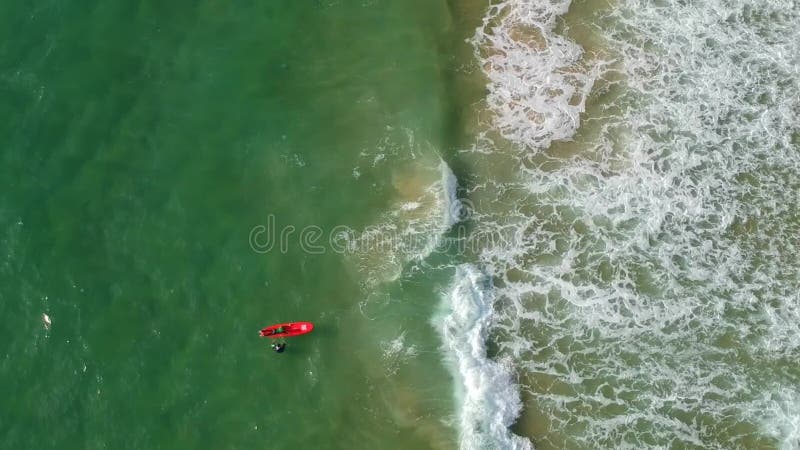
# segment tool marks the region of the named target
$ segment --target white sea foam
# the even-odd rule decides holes
[[[396,338],[381,342],[380,346],[382,353],[382,358],[386,367],[387,375],[395,375],[399,369],[399,367],[410,359],[416,357],[418,353],[416,345],[406,343],[406,334],[404,330]]]
[[[421,261],[431,254],[440,244],[443,236],[458,219],[459,203],[456,197],[457,183],[451,169],[430,146],[415,148],[413,135],[407,135],[412,158],[395,162],[391,182],[395,200],[388,211],[380,216],[374,224],[365,228],[351,238],[349,244],[351,256],[369,284],[391,281],[399,277],[406,264],[412,261]]]
[[[541,164],[520,164],[518,182],[511,187],[482,183],[484,191],[495,189],[507,200],[479,209],[478,229],[501,236],[481,253],[482,267],[499,282],[496,327],[503,330],[499,349],[527,372],[527,386],[541,413],[550,417],[546,438],[584,448],[631,448],[685,446],[728,448],[749,445],[796,447],[800,377],[795,362],[800,356],[800,262],[797,257],[800,246],[800,119],[800,16],[796,3],[790,1],[622,1],[594,20],[619,62],[615,67],[626,82],[626,91],[607,108],[600,133],[579,155],[568,160],[543,159]],[[508,1],[492,7],[474,41],[490,82],[489,104],[501,135],[522,149],[541,149],[573,135],[594,79],[610,66],[583,60],[578,46],[552,33],[556,17],[567,10],[567,1],[537,2]],[[484,410],[465,408],[479,424],[492,420]],[[495,192],[475,192],[476,197],[495,198]]]
[[[493,125],[505,138],[525,148],[545,148],[554,140],[570,139],[579,126],[580,115],[584,110],[587,97],[605,65],[598,62],[587,63],[583,59],[583,50],[579,45],[553,32],[557,18],[568,10],[571,0],[532,1],[526,0],[507,0],[491,6],[473,39],[477,55],[489,80],[487,102],[495,114]]]
[[[764,398],[760,409],[765,413],[762,425],[767,432],[778,439],[781,450],[795,450],[800,448],[800,396],[798,396],[796,389],[777,388]]]
[[[450,291],[445,294],[443,302],[443,318],[436,318],[433,323],[442,336],[444,350],[450,361],[457,388],[459,411],[460,446],[465,449],[532,449],[530,442],[511,433],[508,428],[513,423],[521,408],[519,393],[513,379],[510,367],[500,362],[491,361],[486,355],[485,340],[493,312],[493,302],[490,279],[470,264],[457,267]]]
[[[454,225],[461,220],[462,210],[462,205],[460,201],[457,197],[457,179],[449,166],[442,160],[439,166],[441,177],[441,183],[442,191],[441,195],[442,203],[441,214],[442,212],[441,231],[440,236]]]

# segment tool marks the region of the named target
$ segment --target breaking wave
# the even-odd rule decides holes
[[[456,382],[461,448],[475,448],[532,449],[530,442],[509,432],[508,427],[513,424],[521,408],[519,393],[508,364],[492,361],[486,355],[485,341],[493,313],[493,302],[491,281],[476,268],[467,263],[456,268],[453,284],[444,297],[442,310],[443,318],[434,320],[434,325],[441,334],[445,353],[450,359],[451,368]]]
[[[413,134],[409,134],[409,141],[404,153],[399,157],[395,154],[387,157],[383,151],[373,158],[373,164],[381,164],[385,161],[390,160],[391,173],[389,183],[393,199],[387,210],[372,224],[347,236],[348,256],[368,285],[396,280],[401,274],[406,263],[423,260],[438,247],[444,235],[458,220],[459,202],[456,197],[456,178],[448,165],[430,145],[418,145],[414,143]]]

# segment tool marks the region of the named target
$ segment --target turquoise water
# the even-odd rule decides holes
[[[561,449],[628,448],[793,449],[800,446],[798,227],[798,124],[800,12],[792,1],[500,1],[371,0],[362,2],[226,3],[95,2],[91,4],[7,2],[0,7],[0,206],[0,399],[0,448],[88,448]],[[290,339],[285,354],[275,355],[257,331],[268,324],[301,320],[317,324],[313,334]]]
[[[308,254],[294,235],[286,249],[262,253],[251,248],[250,231],[274,218],[277,227],[316,225],[327,232],[341,224],[358,231],[381,220],[410,182],[409,196],[440,181],[439,162],[453,138],[447,78],[453,69],[453,45],[464,45],[445,2],[383,2],[362,4],[245,2],[241,3],[96,2],[89,4],[10,2],[0,7],[0,110],[3,118],[0,211],[3,255],[0,277],[0,327],[3,331],[0,424],[3,448],[444,448],[455,442],[456,430],[443,421],[453,409],[451,381],[440,359],[438,338],[428,322],[437,303],[436,276],[411,273],[395,283],[370,278],[357,261],[336,253]],[[313,335],[291,340],[285,355],[274,355],[256,332],[268,323],[311,320],[318,325]],[[420,217],[441,214],[430,206]],[[43,313],[53,322],[46,330]]]

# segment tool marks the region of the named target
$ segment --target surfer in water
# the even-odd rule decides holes
[[[282,342],[280,343],[275,343],[271,344],[271,348],[277,353],[283,353],[286,347],[286,343]]]

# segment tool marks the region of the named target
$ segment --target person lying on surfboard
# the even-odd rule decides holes
[[[261,329],[259,333],[261,337],[274,338],[292,337],[310,333],[315,328],[312,322],[293,322],[291,323],[275,324]]]

